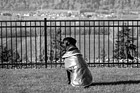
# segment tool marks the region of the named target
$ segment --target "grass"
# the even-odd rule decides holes
[[[140,93],[140,69],[134,68],[90,68],[91,71],[93,76],[93,83],[90,87],[85,89],[82,87],[75,88],[70,85],[67,85],[66,80],[66,76],[65,69],[61,68],[57,68],[47,69],[44,68],[40,69],[0,69],[0,93]]]

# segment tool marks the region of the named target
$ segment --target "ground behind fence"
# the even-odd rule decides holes
[[[8,68],[9,67],[16,67],[21,68],[26,67],[36,67],[34,68],[41,67],[62,67],[63,63],[61,59],[62,54],[61,56],[62,50],[60,44],[60,43],[64,37],[68,37],[69,36],[74,37],[77,41],[77,45],[83,55],[83,56],[89,65],[90,66],[97,66],[102,67],[107,66],[112,67],[116,66],[123,67],[139,67],[139,63],[140,61],[139,56],[140,46],[139,41],[140,29],[139,20],[83,20],[49,20],[45,19],[43,20],[32,20],[4,21],[0,21],[0,57],[0,67]]]

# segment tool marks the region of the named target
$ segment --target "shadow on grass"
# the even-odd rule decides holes
[[[88,88],[92,86],[106,85],[114,85],[127,84],[139,84],[140,82],[140,80],[130,80],[126,81],[121,81],[107,82],[94,82],[90,85],[84,88]]]

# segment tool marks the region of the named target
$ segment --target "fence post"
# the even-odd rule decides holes
[[[44,41],[45,53],[45,68],[47,68],[47,22],[46,24],[47,20],[48,19],[44,18]]]

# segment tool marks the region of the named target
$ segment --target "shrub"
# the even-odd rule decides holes
[[[137,46],[133,44],[134,40],[137,40],[134,38],[135,37],[131,35],[131,31],[132,33],[131,28],[130,30],[128,26],[125,26],[121,28],[123,29],[119,31],[117,35],[117,38],[114,51],[114,58],[119,59],[134,59],[134,58],[137,54],[136,47],[137,49]]]
[[[9,49],[6,47],[4,47],[1,51],[0,56],[1,62],[13,62],[11,63],[21,61],[20,58],[19,53],[16,51],[12,51],[14,50]]]
[[[48,56],[47,54],[49,60],[51,61],[55,60],[56,61],[61,58],[62,54],[63,54],[63,50],[64,50],[62,46],[61,45],[62,41],[61,40],[61,33],[62,33],[60,28],[58,29],[57,29],[56,33],[50,34],[54,36],[50,36],[51,42],[50,44],[51,50],[49,48],[48,52]]]

